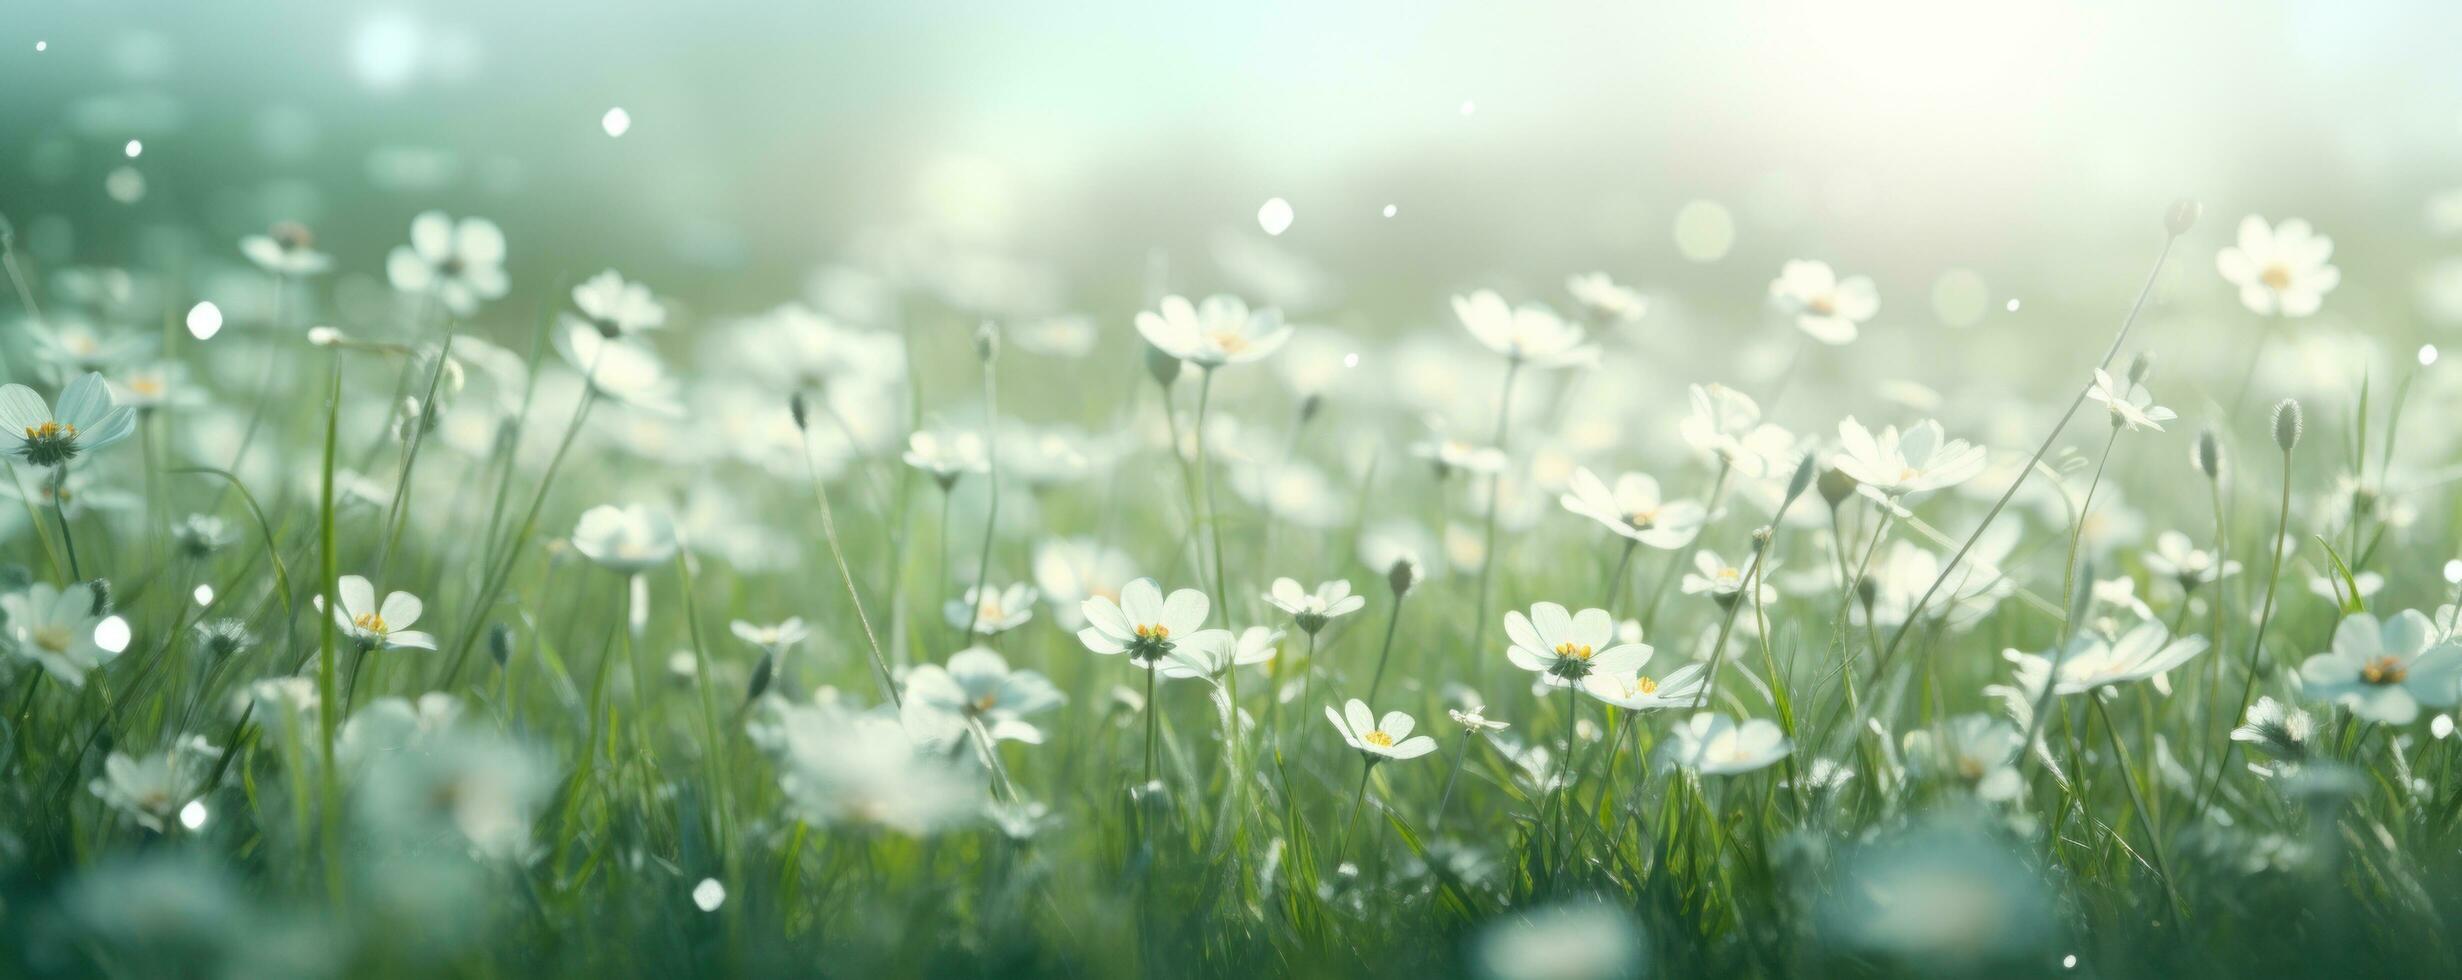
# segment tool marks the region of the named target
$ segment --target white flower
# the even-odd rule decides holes
[[[1686,500],[1664,501],[1657,481],[1643,473],[1626,473],[1619,476],[1612,489],[1588,468],[1576,468],[1560,501],[1564,509],[1574,514],[1590,518],[1622,537],[1660,549],[1679,549],[1691,543],[1706,520],[1708,514],[1701,504]]]
[[[2301,677],[2309,693],[2341,703],[2360,718],[2397,725],[2415,721],[2422,704],[2440,707],[2455,704],[2462,680],[2462,644],[2436,640],[2434,625],[2418,610],[2405,610],[2380,623],[2373,614],[2359,613],[2346,617],[2335,630],[2331,651],[2310,656],[2301,666]]]
[[[1577,301],[1606,319],[1624,322],[1638,321],[1648,312],[1648,300],[1639,291],[1619,285],[1605,271],[1569,276],[1565,287]]]
[[[988,636],[999,634],[1023,625],[1031,619],[1038,592],[1032,587],[1022,583],[1012,583],[1004,588],[996,587],[987,590],[980,586],[969,587],[960,598],[948,600],[944,606],[944,617],[950,626],[961,630],[969,628],[970,621],[975,633]]]
[[[741,620],[734,621],[729,625],[732,634],[745,642],[772,654],[782,653],[808,637],[808,626],[798,617],[791,617],[779,623],[764,625]]]
[[[980,723],[991,739],[1041,744],[1044,733],[1027,719],[1061,705],[1066,698],[1045,676],[1030,670],[1013,670],[997,652],[976,646],[951,656],[946,667],[929,663],[916,666],[906,674],[902,715],[908,731],[927,746],[946,747],[962,738],[970,724]]]
[[[1084,600],[1080,608],[1089,625],[1077,633],[1082,643],[1094,653],[1106,655],[1125,653],[1140,666],[1150,666],[1167,656],[1177,643],[1194,640],[1211,609],[1208,597],[1194,589],[1178,589],[1165,598],[1153,578],[1140,578],[1125,585],[1118,601],[1099,595]]]
[[[1116,599],[1126,583],[1138,577],[1135,564],[1125,552],[1101,544],[1090,538],[1074,538],[1049,541],[1038,547],[1034,559],[1034,579],[1043,596],[1052,604],[1055,620],[1072,631],[1084,625],[1082,602],[1097,595]]]
[[[1183,296],[1165,296],[1157,311],[1141,312],[1134,320],[1139,333],[1154,347],[1175,358],[1207,368],[1254,361],[1270,355],[1290,337],[1291,327],[1284,323],[1279,312],[1269,308],[1251,312],[1244,301],[1230,295],[1213,295],[1194,305]]]
[[[2161,422],[2177,419],[2176,412],[2154,403],[2152,394],[2142,385],[2115,378],[2100,367],[2093,374],[2093,383],[2088,392],[2089,398],[2107,405],[2114,427],[2125,426],[2131,430],[2145,429],[2162,430]]]
[[[2015,665],[2021,690],[2038,695],[2046,678],[2054,679],[2054,693],[2071,695],[2155,677],[2179,666],[2205,650],[2209,642],[2202,636],[2173,637],[2160,622],[2144,622],[2115,639],[2108,639],[2092,630],[2079,630],[2058,654],[2056,663],[2051,657],[2008,650],[2003,655]]]
[[[149,830],[162,832],[183,806],[203,792],[203,784],[220,752],[199,736],[187,736],[166,749],[137,758],[115,750],[105,760],[103,775],[89,782],[89,790],[108,805],[124,813]]]
[[[1792,745],[1778,725],[1766,719],[1749,719],[1740,724],[1724,715],[1705,712],[1691,717],[1673,731],[1674,740],[1667,746],[1667,760],[1673,764],[1706,775],[1727,775],[1751,772],[1778,762],[1792,751]]]
[[[2237,574],[2241,568],[2240,562],[2227,560],[2218,564],[2214,554],[2195,547],[2188,535],[2178,531],[2164,531],[2156,537],[2155,551],[2142,555],[2141,559],[2149,572],[2174,579],[2185,588],[2193,588]]]
[[[57,679],[71,687],[82,687],[87,673],[116,657],[118,652],[99,645],[94,634],[102,617],[95,612],[95,594],[82,584],[59,590],[46,583],[33,583],[21,591],[0,598],[0,612],[6,612],[5,627],[16,655],[36,662]]]
[[[1431,431],[1430,436],[1413,442],[1408,448],[1412,456],[1431,462],[1441,477],[1459,472],[1480,475],[1492,475],[1503,471],[1509,463],[1509,457],[1499,449],[1474,443],[1446,433],[1440,417],[1431,416],[1429,420]]]
[[[574,548],[591,561],[617,572],[631,574],[662,564],[672,559],[679,545],[674,521],[664,509],[635,505],[621,507],[603,504],[582,514],[571,536]]]
[[[1546,686],[1560,688],[1573,686],[1592,673],[1621,674],[1638,670],[1651,656],[1654,648],[1642,643],[1615,644],[1615,622],[1605,609],[1591,608],[1574,615],[1559,603],[1541,602],[1534,605],[1527,616],[1518,610],[1507,611],[1503,622],[1511,644],[1505,654],[1515,666],[1536,673]]]
[[[394,288],[407,293],[431,293],[456,316],[467,316],[476,311],[482,301],[503,297],[510,286],[502,266],[506,252],[504,235],[490,220],[466,217],[457,223],[439,211],[419,213],[412,222],[410,245],[395,247],[387,258],[387,274]]]
[[[1583,690],[1596,699],[1628,710],[1643,711],[1670,708],[1693,708],[1699,706],[1707,671],[1703,664],[1689,663],[1678,667],[1663,678],[1652,678],[1637,667],[1632,671],[1596,672],[1582,680]]]
[[[1982,473],[1987,463],[1984,450],[1960,440],[1949,439],[1939,421],[1927,419],[1901,432],[1895,426],[1886,427],[1875,435],[1851,416],[1838,423],[1843,450],[1832,460],[1837,469],[1858,481],[1868,494],[1895,496],[1938,489],[1962,483]]]
[[[1364,608],[1365,598],[1351,593],[1351,586],[1347,580],[1335,580],[1320,583],[1313,592],[1305,591],[1298,582],[1287,577],[1275,579],[1265,597],[1269,604],[1293,616],[1296,624],[1305,632],[1316,633],[1329,621]]]
[[[793,815],[823,825],[876,826],[912,836],[921,836],[982,815],[982,780],[950,763],[947,752],[918,744],[898,716],[884,709],[859,714],[832,703],[793,705],[773,696],[763,701],[764,712],[746,727],[752,742],[774,758],[780,770],[780,785]]]
[[[335,622],[347,635],[370,650],[401,648],[435,649],[435,639],[427,633],[405,629],[417,621],[424,609],[420,598],[407,592],[397,591],[389,593],[380,605],[369,580],[359,575],[341,576],[337,588],[339,602],[331,609]]]
[[[1902,741],[1908,766],[1917,776],[1964,785],[1985,801],[2002,802],[2014,800],[2024,792],[2024,782],[2015,765],[2025,738],[2010,722],[1982,714],[1966,714],[1948,719],[1935,730],[1920,729],[1906,733]]]
[[[981,436],[972,432],[941,433],[929,430],[918,430],[909,435],[908,448],[901,456],[905,463],[928,474],[945,490],[965,474],[986,472],[989,468],[988,449]]]
[[[1341,713],[1329,705],[1324,710],[1329,720],[1351,747],[1367,754],[1372,762],[1388,759],[1412,759],[1429,754],[1438,748],[1434,739],[1425,735],[1409,737],[1415,723],[1409,715],[1398,711],[1387,712],[1380,720],[1361,699],[1349,699]]]
[[[0,385],[0,444],[13,437],[18,441],[4,451],[36,466],[60,466],[82,454],[97,450],[127,437],[135,429],[135,412],[131,407],[117,405],[103,376],[89,372],[71,381],[61,393],[56,411],[31,389],[19,384]]]
[[[1857,339],[1860,324],[1877,314],[1878,298],[1873,282],[1868,277],[1856,276],[1841,280],[1827,263],[1810,260],[1797,260],[1786,262],[1779,277],[1770,282],[1768,294],[1781,311],[1793,317],[1798,328],[1824,344],[1845,345]]]
[[[2279,761],[2298,762],[2306,759],[2315,731],[2314,720],[2304,709],[2263,696],[2247,710],[2244,723],[2231,731],[2230,737]]]
[[[2320,308],[2324,295],[2339,285],[2340,271],[2328,263],[2333,247],[2331,238],[2316,234],[2305,220],[2289,219],[2271,227],[2261,216],[2249,215],[2239,225],[2237,243],[2218,252],[2217,269],[2224,278],[2238,288],[2241,302],[2253,313],[2297,318],[2312,315]]]
[[[2372,597],[2382,589],[2384,582],[2383,574],[2373,571],[2362,571],[2355,574],[2347,585],[2339,572],[2329,572],[2309,577],[2307,583],[2308,590],[2316,596],[2338,603],[2346,602],[2350,597],[2345,594],[2356,588],[2358,599],[2365,600]]]
[[[1596,349],[1584,345],[1585,331],[1577,324],[1569,323],[1544,306],[1532,304],[1513,309],[1493,290],[1481,290],[1467,297],[1453,296],[1452,308],[1463,326],[1483,345],[1513,361],[1541,367],[1563,366],[1595,359]]]
[[[267,234],[244,236],[237,245],[242,254],[263,270],[280,276],[303,277],[321,274],[331,267],[331,257],[313,249],[313,236],[305,226],[294,222],[282,222],[274,225]]]
[[[1799,457],[1795,437],[1780,426],[1761,422],[1760,408],[1748,395],[1716,383],[1690,386],[1690,412],[1679,424],[1679,432],[1689,445],[1716,463],[1731,466],[1744,477],[1783,476]]]
[[[609,339],[587,324],[568,323],[554,335],[557,349],[570,365],[582,373],[591,390],[621,403],[659,415],[678,418],[684,414],[676,392],[676,385],[658,358],[645,348],[629,342]]]
[[[567,314],[569,318],[593,328],[610,339],[665,326],[667,310],[647,287],[637,282],[629,282],[613,270],[606,270],[573,288],[571,296],[580,313],[578,317]]]
[[[1174,679],[1197,678],[1214,679],[1236,666],[1247,666],[1271,661],[1277,652],[1277,646],[1283,635],[1280,630],[1259,626],[1245,629],[1235,636],[1228,629],[1200,630],[1189,640],[1176,644],[1159,668],[1161,676]]]
[[[1474,705],[1461,709],[1448,709],[1448,716],[1467,733],[1478,733],[1504,730],[1510,726],[1507,722],[1486,718],[1484,705]]]
[[[1686,595],[1706,595],[1715,600],[1730,602],[1743,595],[1751,578],[1758,577],[1762,581],[1754,596],[1763,604],[1775,601],[1777,593],[1768,582],[1768,573],[1774,566],[1765,567],[1756,575],[1748,575],[1745,567],[1728,563],[1714,552],[1703,548],[1692,555],[1695,571],[1687,574],[1680,581],[1680,590]]]
[[[84,321],[56,317],[48,320],[26,320],[22,325],[36,358],[66,370],[82,372],[100,370],[142,355],[154,349],[156,337],[142,332],[103,333]]]

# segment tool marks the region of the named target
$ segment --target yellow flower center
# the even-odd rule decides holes
[[[975,699],[972,703],[973,711],[982,712],[988,711],[996,705],[998,699],[996,693],[987,693]]]
[[[1636,509],[1627,516],[1627,521],[1634,529],[1647,529],[1655,524],[1658,514],[1658,510],[1654,508]]]
[[[24,431],[25,437],[28,441],[66,437],[73,438],[78,434],[75,426],[55,421],[48,421],[36,426],[27,426]]]
[[[1392,736],[1381,730],[1372,730],[1360,736],[1362,741],[1375,746],[1389,748],[1393,746],[1394,740]]]
[[[1167,627],[1159,624],[1149,625],[1142,624],[1135,627],[1135,635],[1142,639],[1161,640],[1168,639],[1170,632]]]
[[[64,653],[73,642],[73,636],[67,628],[55,624],[42,626],[32,631],[32,638],[35,645],[47,652],[55,654]]]
[[[1555,649],[1557,656],[1586,661],[1592,658],[1594,651],[1592,646],[1567,641],[1558,645]]]
[[[387,626],[383,618],[378,613],[364,613],[354,618],[353,624],[360,629],[379,634],[387,632]]]
[[[128,383],[128,387],[136,394],[148,397],[155,397],[164,393],[165,385],[160,379],[148,376],[142,376],[131,379]]]
[[[2281,291],[2290,287],[2293,276],[2289,267],[2281,262],[2266,266],[2261,272],[2259,278],[2262,284],[2272,290]]]
[[[1219,349],[1227,354],[1239,354],[1249,349],[1251,345],[1247,337],[1235,330],[1214,330],[1207,334],[1208,339]]]
[[[1834,296],[1830,294],[1822,294],[1811,299],[1807,306],[1810,312],[1822,316],[1830,316],[1835,314],[1837,309],[1837,302]]]
[[[2389,655],[2376,658],[2366,663],[2360,671],[2361,680],[2372,685],[2393,685],[2402,683],[2407,677],[2407,667],[2400,658]]]
[[[1637,675],[1632,684],[1633,693],[1641,695],[1652,695],[1658,691],[1659,685],[1654,679],[1646,675]]]

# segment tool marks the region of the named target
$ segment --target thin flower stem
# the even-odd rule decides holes
[[[69,567],[72,583],[85,581],[80,567],[70,523],[65,513],[66,481],[69,466],[64,462],[53,468],[52,487],[52,504],[56,521]]]
[[[1144,758],[1144,785],[1151,788],[1156,778],[1156,751],[1158,735],[1158,720],[1156,698],[1156,679],[1159,661],[1149,660],[1147,664],[1147,680],[1143,707],[1146,718],[1146,738]]]
[[[1377,668],[1373,675],[1367,699],[1371,704],[1375,703],[1391,654],[1396,634],[1401,608],[1408,593],[1396,593],[1377,661]]]
[[[1440,795],[1440,799],[1430,820],[1429,829],[1431,834],[1441,826],[1448,810],[1450,798],[1472,747],[1472,741],[1476,733],[1472,730],[1465,730],[1461,744]]]
[[[2095,497],[2122,426],[2114,424],[2098,459],[2095,470],[2079,506],[2071,532],[2064,571],[2063,609],[2074,609],[2078,556]],[[2078,623],[2064,623],[2063,637],[2074,635]]]
[[[983,390],[985,402],[985,448],[987,468],[987,514],[975,577],[976,601],[972,603],[965,629],[959,638],[960,645],[970,641],[980,620],[983,596],[991,587],[987,579],[989,564],[995,541],[1000,508],[1000,472],[997,446],[998,440],[992,437],[992,429],[996,424],[998,415],[996,362],[988,361],[983,364]]]
[[[2185,923],[2188,912],[2169,871],[2165,847],[2159,827],[2151,815],[2140,791],[2134,767],[2103,702],[2100,692],[2090,691],[2085,696],[2092,703],[2122,772],[2123,783],[2138,820],[2147,837],[2149,855],[2178,922]]]
[[[802,447],[828,547],[865,639],[877,680],[890,704],[902,707],[902,698],[851,573],[836,526],[826,484],[814,458],[809,431],[804,429],[801,433]]]
[[[1942,567],[1936,577],[1910,609],[1905,621],[1895,630],[1880,659],[1883,667],[1892,659],[1932,598],[1955,571],[1975,544],[1998,517],[2049,451],[2088,398],[2093,386],[2090,381],[2081,385],[2071,404],[2047,434],[2028,462],[2017,474],[1976,527]],[[2097,369],[2107,369],[2132,331],[2178,237],[2175,233],[2167,235],[2146,280],[2112,341],[2096,365]]]
[[[2227,720],[2236,720],[2244,716],[2251,699],[2264,652],[2264,641],[2273,613],[2275,596],[2281,573],[2287,534],[2292,479],[2291,450],[2285,449],[2283,453],[2283,476],[2272,562],[2258,622],[2251,645],[2247,667],[2247,673],[2237,706]],[[2192,810],[2194,817],[2202,818],[2219,787],[2223,774],[2228,768],[2238,743],[2228,741],[2222,748],[2215,769],[2196,798]]]
[[[1369,780],[1377,761],[1375,756],[1363,754],[1363,770],[1335,853],[1337,870],[1347,861],[1349,846],[1368,786]]]

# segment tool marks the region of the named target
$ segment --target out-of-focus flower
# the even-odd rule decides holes
[[[1851,416],[1838,424],[1842,450],[1832,461],[1839,471],[1856,480],[1867,494],[1898,496],[1958,485],[1982,473],[1987,461],[1984,449],[1948,437],[1939,421],[1927,419],[1902,431],[1891,425],[1874,434]]]
[[[678,546],[677,532],[672,518],[664,509],[635,504],[626,506],[602,505],[583,512],[571,536],[574,548],[594,563],[623,574],[635,574],[672,560]]]
[[[0,597],[0,611],[5,613],[5,628],[12,650],[17,656],[35,662],[55,678],[73,688],[82,687],[87,674],[116,657],[120,651],[99,644],[95,634],[104,614],[97,611],[95,593],[83,585],[60,589],[46,583],[31,583],[21,591]]]
[[[1530,303],[1515,309],[1493,290],[1482,290],[1467,296],[1454,296],[1451,302],[1454,312],[1467,331],[1484,346],[1514,362],[1540,367],[1555,367],[1595,360],[1596,349],[1585,345],[1585,332],[1580,326],[1568,322],[1544,306]]]
[[[927,746],[944,747],[957,743],[971,726],[980,724],[989,739],[1041,744],[1044,733],[1028,719],[1063,704],[1065,697],[1045,676],[1032,670],[1012,669],[998,653],[979,646],[952,655],[946,666],[922,663],[906,674],[902,716],[909,732]]]
[[[1140,313],[1135,320],[1137,330],[1152,346],[1175,358],[1208,369],[1262,359],[1277,350],[1291,335],[1291,327],[1284,323],[1279,312],[1269,308],[1252,312],[1244,301],[1229,295],[1210,296],[1195,305],[1182,296],[1166,296],[1155,311]]]
[[[2271,227],[2261,216],[2250,215],[2241,220],[2236,243],[2217,253],[2217,270],[2238,290],[2241,303],[2254,313],[2296,318],[2312,315],[2321,307],[2322,298],[2339,285],[2340,271],[2329,263],[2333,247],[2331,238],[2317,234],[2305,220],[2291,218]]]
[[[1296,580],[1284,577],[1275,579],[1265,597],[1268,603],[1292,616],[1296,625],[1305,632],[1316,633],[1331,620],[1365,608],[1365,597],[1352,594],[1348,580],[1335,580],[1320,583],[1313,591],[1304,590]]]
[[[331,267],[331,257],[314,249],[314,238],[307,226],[294,222],[281,222],[272,226],[266,234],[245,236],[239,241],[238,248],[245,257],[265,271],[280,276],[300,278],[322,274]]]
[[[503,297],[510,287],[504,271],[505,238],[496,225],[483,218],[465,218],[457,222],[441,212],[427,211],[413,218],[409,245],[396,246],[388,256],[386,269],[393,288],[408,293],[431,294],[456,316],[470,316],[483,301]]]
[[[667,309],[644,284],[627,281],[614,270],[606,270],[573,288],[571,295],[578,314],[566,313],[568,319],[591,327],[607,338],[613,339],[664,326],[667,318]]]
[[[1215,680],[1234,668],[1269,662],[1276,656],[1283,633],[1277,629],[1257,625],[1236,633],[1222,629],[1198,631],[1194,639],[1176,644],[1159,668],[1162,677],[1175,679],[1198,678]]]
[[[961,597],[948,600],[944,605],[944,618],[951,627],[963,630],[971,627],[976,634],[987,636],[996,635],[1016,628],[1031,620],[1038,593],[1034,587],[1021,583],[1013,583],[1005,587],[970,586]]]
[[[160,751],[135,758],[115,750],[105,759],[104,774],[89,783],[91,793],[151,831],[162,832],[182,807],[204,791],[203,783],[220,752],[200,737],[189,736]]]
[[[1740,723],[1722,714],[1703,712],[1691,717],[1673,730],[1673,740],[1666,748],[1666,758],[1671,764],[1707,775],[1729,775],[1754,771],[1778,762],[1792,751],[1792,745],[1778,725],[1766,719],[1749,719]]]
[[[981,816],[984,799],[981,780],[950,763],[947,753],[917,744],[897,715],[885,711],[855,712],[829,702],[793,705],[772,695],[747,730],[752,742],[777,761],[781,786],[791,812],[798,818],[829,826],[877,827],[917,837]]]
[[[2023,745],[2023,736],[2008,721],[1981,714],[1965,714],[1948,719],[1935,729],[1918,729],[1907,733],[1902,740],[1906,762],[1913,775],[1967,787],[1983,800],[1998,802],[2015,800],[2024,792],[2025,784],[2015,765]]]
[[[1567,291],[1585,308],[1608,321],[1633,322],[1645,317],[1649,306],[1647,298],[1638,291],[1618,284],[1605,271],[1569,276],[1566,283]]]
[[[1841,280],[1827,263],[1813,260],[1796,260],[1785,263],[1779,276],[1770,283],[1768,292],[1772,302],[1808,335],[1825,344],[1842,345],[1853,342],[1859,336],[1859,325],[1876,315],[1879,299],[1872,279],[1858,275]]]
[[[2040,692],[2047,679],[2054,683],[2054,693],[2066,696],[2151,678],[2175,668],[2204,651],[2209,643],[2203,636],[2174,637],[2160,622],[2142,622],[2114,640],[2091,630],[2078,630],[2064,648],[2049,656],[2010,650],[2003,655],[2015,665],[2020,688],[2031,695]]]
[[[1664,500],[1656,480],[1643,473],[1620,474],[1612,488],[1587,468],[1576,469],[1560,502],[1566,511],[1594,520],[1619,536],[1656,548],[1673,550],[1690,544],[1707,518],[1707,511],[1701,504],[1686,500]]]

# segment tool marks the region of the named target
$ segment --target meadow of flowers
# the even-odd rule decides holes
[[[831,252],[809,262],[691,229],[802,221],[788,213],[656,218],[708,177],[615,109],[560,121],[652,192],[590,204],[646,230],[618,237],[537,204],[601,191],[577,150],[521,180],[480,124],[326,168],[263,116],[264,174],[150,95],[105,91],[0,144],[0,977],[727,976],[2042,976],[2462,976],[2462,430],[2462,379],[2435,344],[2462,312],[2462,192],[2226,177],[2200,202],[2115,190],[1943,247],[1909,203],[1844,212],[1677,171],[1627,176],[1647,221],[1603,194],[1597,218],[1642,242],[1575,231],[1543,189],[1461,178],[1220,204],[1192,165],[1183,209],[1147,207],[1134,179],[1062,222],[1001,201],[979,169],[927,169],[927,218],[825,229]],[[384,29],[355,53],[372,89],[451,72],[468,51],[395,66]],[[76,33],[25,45],[9,34],[10,66],[76,58]],[[1465,129],[1516,109],[1445,98],[1431,115]],[[648,97],[642,127],[724,129]],[[112,69],[168,90],[146,43]],[[756,185],[763,159],[709,153]],[[1469,227],[1495,241],[1419,247]],[[490,102],[552,101],[508,84]]]

